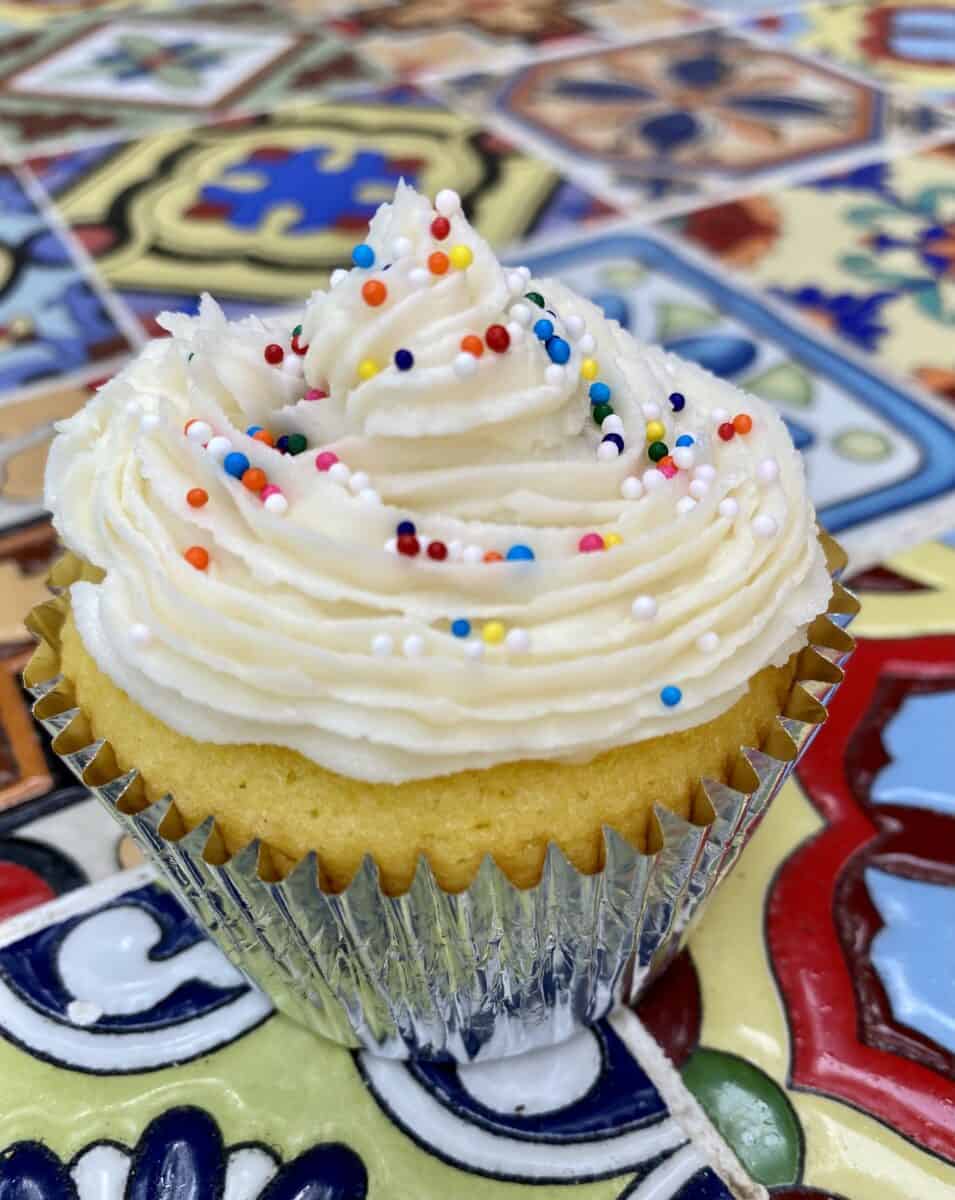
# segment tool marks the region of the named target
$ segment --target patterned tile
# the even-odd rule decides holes
[[[795,187],[694,212],[680,222],[683,234],[866,354],[882,368],[911,377],[950,406],[955,400],[955,381],[950,342],[955,310],[953,219],[955,215],[955,148],[950,147],[878,163]]]
[[[911,544],[913,509],[926,521],[926,504],[948,504],[955,486],[955,420],[945,424],[913,392],[891,385],[801,321],[788,319],[784,309],[769,309],[758,294],[747,291],[735,277],[707,265],[678,244],[658,235],[618,232],[578,242],[571,248],[526,259],[537,275],[559,275],[642,339],[659,343],[772,402],[787,422],[795,442],[805,454],[810,490],[823,524],[838,536],[856,561],[877,561],[893,547]]]
[[[335,38],[296,27],[266,4],[240,2],[171,13],[123,13],[110,20],[84,18],[55,22],[0,39],[0,145],[19,155],[53,147],[130,137],[152,129],[192,123],[212,116],[265,109],[284,102],[300,102],[367,82],[376,74]]]
[[[297,302],[349,256],[356,234],[402,175],[429,193],[453,183],[464,196],[481,232],[500,245],[534,232],[560,229],[607,213],[606,206],[563,180],[556,170],[414,92],[402,92],[334,106],[301,106],[254,119],[150,137],[141,141],[77,152],[33,164],[67,222],[94,247],[98,269],[148,324],[162,307],[194,307],[196,282],[230,303],[232,308]]]
[[[76,256],[76,249],[63,236],[24,185],[24,180],[10,169],[0,168],[0,404],[16,389],[31,386],[50,386],[47,382],[72,372],[100,370],[130,350],[130,340],[122,325],[123,318],[104,296]]]
[[[920,101],[895,98],[878,87],[723,30],[708,30],[575,55],[529,65],[506,75],[472,75],[446,85],[460,101],[492,112],[505,128],[516,128],[532,145],[562,162],[567,170],[588,173],[614,199],[646,213],[648,202],[678,201],[715,191],[738,190],[764,178],[816,169],[828,159],[923,137],[952,121]]]
[[[741,868],[721,891],[691,943],[699,1000],[698,1047],[684,1064],[684,1077],[752,1172],[778,1196],[848,1197],[852,1200],[942,1200],[955,1190],[955,1135],[951,1119],[955,1098],[955,1040],[953,979],[955,898],[953,757],[950,733],[955,696],[955,549],[941,541],[907,551],[886,563],[885,576],[862,581],[862,612],[852,630],[862,638],[826,726],[748,848]],[[746,1137],[758,1120],[763,1136]]]
[[[816,1],[797,11],[780,15],[769,15],[754,19],[751,27],[795,50],[860,70],[872,76],[944,102],[955,102],[955,5],[951,0],[929,3],[918,0],[850,0],[840,3],[820,3]]]

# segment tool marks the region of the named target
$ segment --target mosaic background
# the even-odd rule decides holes
[[[855,0],[768,5],[757,0],[368,0],[0,0],[0,1195],[45,1200],[470,1200],[579,1197],[583,1200],[941,1200],[955,1191],[955,403],[955,1]],[[95,802],[48,758],[33,728],[18,677],[30,650],[22,616],[40,598],[57,545],[42,508],[42,469],[53,427],[154,335],[162,310],[194,311],[197,285],[215,292],[231,314],[288,306],[346,259],[356,233],[402,175],[426,191],[455,186],[477,226],[510,260],[561,276],[641,337],[661,343],[775,404],[802,451],[819,516],[850,550],[850,582],[863,600],[858,651],[827,725],[676,964],[643,1001],[557,1051],[498,1066],[459,1070],[382,1064],[317,1042],[278,1015],[205,942]]]

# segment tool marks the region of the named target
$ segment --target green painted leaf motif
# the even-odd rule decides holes
[[[780,403],[792,407],[807,408],[813,403],[813,386],[811,377],[792,362],[781,362],[739,383],[743,388],[772,403]]]
[[[683,1079],[719,1132],[730,1145],[753,1178],[766,1187],[796,1183],[798,1179],[802,1131],[795,1111],[780,1086],[762,1071],[745,1060],[734,1055],[701,1047],[697,1049],[683,1069]]]
[[[119,47],[122,51],[137,59],[149,58],[161,51],[163,47],[156,40],[145,35],[131,34],[122,36],[118,40]]]
[[[182,90],[199,85],[200,80],[195,71],[186,66],[172,63],[168,63],[156,69],[156,77],[170,88]]]
[[[714,310],[685,303],[673,302],[660,302],[656,307],[656,336],[659,340],[701,330],[713,325],[718,319],[718,315]]]
[[[840,266],[850,273],[877,284],[897,290],[902,288],[919,287],[924,285],[924,279],[919,276],[913,276],[898,272],[886,271],[872,259],[864,255],[842,255],[839,260]]]
[[[955,200],[955,187],[944,185],[939,185],[922,189],[914,198],[913,207],[921,213],[931,216],[937,216],[943,200]]]
[[[945,308],[941,291],[937,286],[924,286],[915,293],[915,300],[918,307],[935,321],[948,325],[955,325],[955,311]]]
[[[853,224],[867,226],[877,222],[881,219],[893,217],[898,215],[898,209],[888,205],[880,204],[869,204],[848,209],[843,215],[846,221]]]

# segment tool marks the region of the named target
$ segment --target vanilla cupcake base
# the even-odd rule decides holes
[[[393,785],[352,780],[329,771],[290,749],[271,745],[221,745],[196,741],[180,734],[138,706],[102,672],[84,647],[71,616],[62,630],[62,668],[96,737],[108,740],[122,769],[138,768],[151,801],[171,791],[188,830],[213,815],[230,854],[258,838],[269,845],[280,867],[288,869],[312,851],[318,851],[324,886],[338,892],[347,886],[367,853],[377,862],[384,891],[397,895],[409,887],[421,854],[426,856],[441,887],[455,892],[471,884],[484,857],[489,854],[513,883],[523,888],[538,883],[548,843],[556,842],[579,871],[589,874],[602,868],[603,826],[609,826],[646,853],[655,803],[689,819],[696,786],[701,777],[725,781],[741,746],[762,746],[787,702],[795,675],[795,656],[784,668],[766,668],[751,680],[748,693],[720,717],[690,730],[617,748],[583,764],[527,761]]]

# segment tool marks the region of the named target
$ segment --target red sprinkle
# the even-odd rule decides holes
[[[489,348],[498,353],[503,353],[510,347],[510,336],[506,328],[503,325],[495,324],[488,327],[485,333],[485,340]]]
[[[416,535],[402,535],[397,538],[396,547],[399,553],[409,556],[416,556],[420,550],[420,544]]]
[[[327,392],[323,390],[315,388],[309,388],[305,395],[305,399],[308,401],[315,401],[327,398]]]
[[[309,345],[302,345],[297,335],[293,335],[291,339],[291,347],[294,353],[300,356],[304,356],[308,353]]]
[[[433,237],[437,240],[442,241],[448,236],[451,227],[448,219],[442,216],[437,216],[431,223],[430,230]]]
[[[678,473],[678,469],[673,461],[667,461],[664,459],[657,464],[657,469],[667,478],[671,478]]]
[[[605,545],[603,537],[599,533],[593,532],[581,537],[578,544],[578,548],[580,552],[586,553],[605,550]]]
[[[284,360],[284,351],[282,347],[274,342],[266,346],[264,352],[264,357],[267,363],[271,365],[278,365]]]
[[[316,467],[319,471],[326,472],[330,470],[333,465],[339,461],[338,455],[331,451],[323,451],[316,456],[315,463]]]
[[[448,551],[446,545],[440,541],[433,541],[428,544],[427,553],[430,558],[440,561],[446,559]]]
[[[717,432],[719,437],[723,440],[728,442],[733,439],[736,433],[734,426],[731,422],[725,422],[719,425]]]

